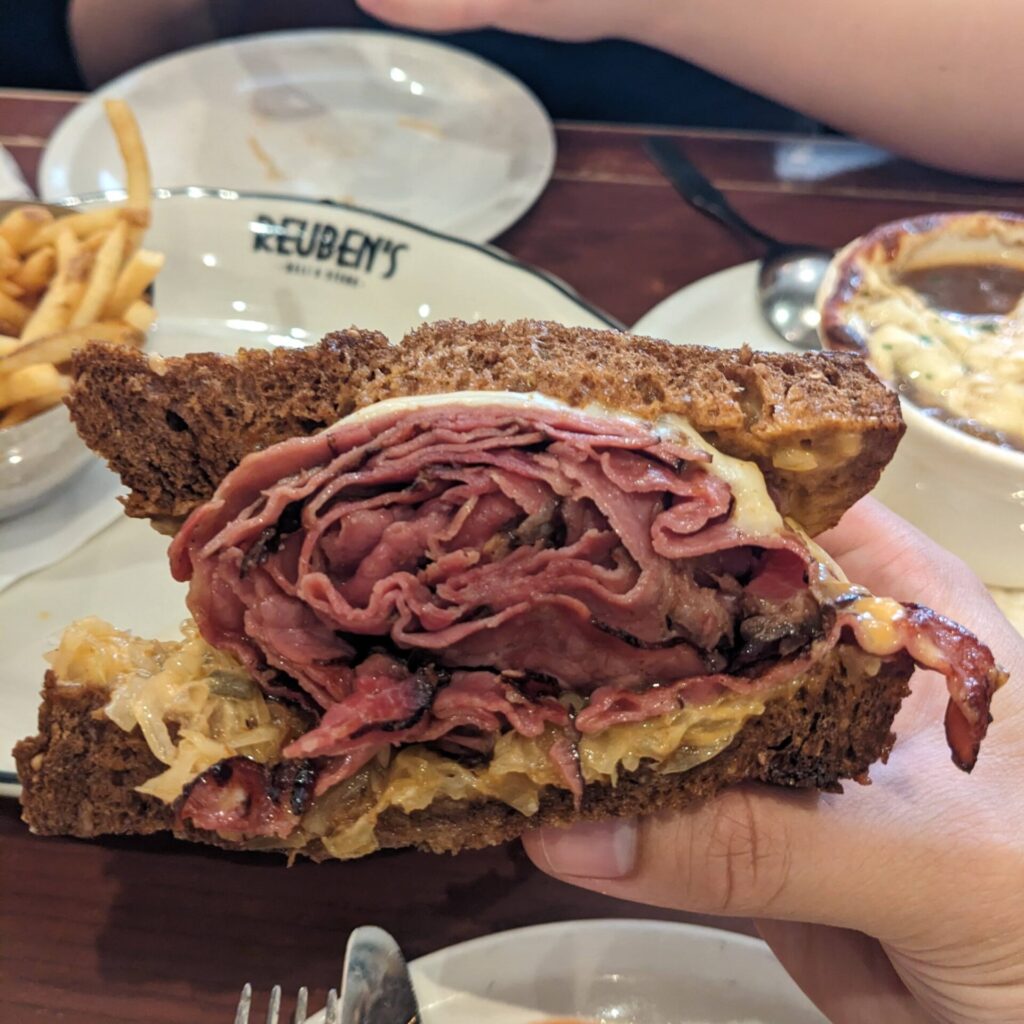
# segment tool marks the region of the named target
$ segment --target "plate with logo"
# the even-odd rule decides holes
[[[104,118],[103,101],[111,96],[128,100],[137,114],[151,156],[154,184],[170,188],[197,184],[351,202],[477,241],[488,241],[522,216],[545,187],[554,167],[555,139],[550,119],[541,104],[520,82],[495,65],[452,46],[396,33],[359,30],[305,30],[248,36],[193,48],[153,61],[116,79],[89,97],[61,123],[46,147],[39,174],[41,195],[48,200],[117,187],[121,182],[121,160]]]
[[[146,349],[169,357],[199,351],[229,354],[241,348],[309,345],[331,330],[353,326],[379,330],[396,342],[419,323],[442,319],[552,319],[571,326],[621,327],[561,282],[498,251],[352,206],[195,187],[156,191],[147,245],[167,255],[153,298],[159,317]],[[10,751],[17,740],[33,732],[46,651],[53,649],[64,625],[91,614],[146,637],[171,638],[185,617],[184,588],[171,579],[166,558],[167,540],[143,522],[127,520],[112,507],[112,525],[61,562],[15,583],[0,594],[0,644],[6,652],[0,684],[0,792],[16,783]],[[121,192],[69,201],[79,207],[123,198]]]

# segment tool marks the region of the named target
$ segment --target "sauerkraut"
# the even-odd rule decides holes
[[[181,641],[163,642],[138,638],[94,617],[75,622],[64,631],[58,648],[47,657],[58,680],[108,689],[111,697],[103,710],[108,718],[127,732],[138,727],[155,757],[168,769],[136,788],[171,804],[191,780],[221,759],[241,754],[263,763],[277,759],[286,737],[286,726],[276,721],[262,693],[233,658],[205,644],[192,621],[183,624]]]
[[[205,644],[191,620],[183,624],[181,641],[163,642],[137,638],[95,618],[78,621],[68,628],[48,661],[60,681],[106,688],[110,695],[104,713],[126,732],[138,727],[154,755],[168,768],[137,789],[172,804],[189,782],[218,761],[241,754],[263,764],[277,761],[289,736],[260,690],[233,658]],[[549,724],[542,735],[532,739],[511,731],[498,736],[492,756],[485,764],[470,766],[416,744],[381,757],[316,800],[305,815],[295,840],[318,836],[329,853],[340,858],[357,857],[377,849],[375,829],[380,816],[391,807],[409,813],[425,809],[436,800],[500,800],[528,817],[537,813],[544,788],[565,785],[547,752],[562,733]],[[581,772],[586,783],[617,784],[621,774],[646,765],[662,773],[684,772],[716,756],[730,744],[747,719],[761,714],[775,692],[750,697],[732,694],[704,706],[687,706],[645,722],[614,725],[599,734],[582,737],[578,744]],[[566,696],[577,711],[583,698]]]

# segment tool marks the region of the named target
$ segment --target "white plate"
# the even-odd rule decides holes
[[[130,102],[140,122],[152,164],[154,186],[173,188],[193,184],[352,202],[477,241],[488,241],[518,219],[533,203],[552,174],[555,150],[554,132],[544,108],[522,84],[497,67],[463,51],[435,42],[391,33],[350,30],[317,30],[256,35],[194,48],[151,62],[105,85],[66,118],[48,142],[39,173],[40,193],[46,199],[122,187],[124,170],[103,111],[103,99],[117,96]]]
[[[757,262],[749,262],[719,272],[699,280],[668,297],[644,315],[631,329],[634,333],[663,339],[678,344],[697,344],[720,348],[735,348],[745,343],[754,349],[764,351],[791,352],[796,350],[772,332],[761,316],[756,299]]]
[[[541,925],[495,934],[440,950],[409,964],[425,1024],[540,1024],[557,1019],[630,1024],[825,1024],[825,1019],[794,984],[764,942],[738,934],[690,925],[640,920],[592,920]],[[323,1024],[322,1012],[307,1024]]]
[[[155,199],[153,223],[146,245],[166,252],[167,262],[157,282],[155,302],[161,317],[147,347],[170,356],[193,351],[233,352],[240,347],[307,344],[331,329],[353,325],[378,329],[395,341],[421,321],[454,317],[495,320],[527,317],[593,327],[619,326],[579,298],[566,285],[497,251],[353,208],[288,198],[258,197],[193,189]],[[172,638],[185,614],[184,587],[171,581],[166,559],[167,540],[142,522],[121,519],[62,562],[17,582],[0,595],[0,647],[5,653],[0,672],[0,791],[14,783],[11,748],[18,739],[33,732],[46,651],[53,648],[62,628],[74,619],[93,614],[146,637]],[[330,227],[337,239],[349,238],[347,260],[359,265],[337,267],[337,256],[319,261],[315,252],[305,257],[278,253],[276,236],[261,234],[271,222],[294,233],[304,221],[308,233],[319,223],[321,239]]]
[[[970,455],[960,455],[959,448],[976,448],[979,442],[956,446],[962,436],[904,403],[904,414],[909,429],[874,492],[879,499],[966,560],[985,581],[1019,630],[1024,629],[1024,561],[1006,557],[1017,543],[1021,526],[1021,480],[1009,472],[993,486],[991,470]],[[642,317],[632,328],[635,333],[662,338],[678,344],[700,344],[720,348],[734,348],[746,343],[756,350],[783,352],[798,351],[774,334],[763,320],[756,302],[757,263],[749,262],[706,277],[670,296]],[[947,471],[937,475],[934,467],[941,462]],[[986,516],[984,529],[979,527],[981,513]],[[958,486],[949,488],[950,479],[957,480]]]

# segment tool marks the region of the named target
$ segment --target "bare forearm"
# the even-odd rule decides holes
[[[1024,134],[1019,131],[1024,92],[1016,80],[1024,27],[1024,4],[1017,0],[777,0],[358,0],[371,14],[434,32],[494,25],[512,31],[555,38],[581,40],[613,36],[630,38],[673,53],[830,124],[922,161],[961,172],[1024,180]]]
[[[971,5],[957,0],[802,0],[669,0],[641,4],[644,19],[627,30],[631,37],[670,52],[830,124],[927,163],[965,173],[1015,179],[1024,177],[1024,134],[1019,129],[1024,108],[1024,90],[1017,79],[1021,66],[1021,41],[1024,36],[1024,5],[1018,0],[979,0]]]

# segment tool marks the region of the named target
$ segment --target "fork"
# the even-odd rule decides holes
[[[242,990],[234,1019],[234,1024],[249,1024],[253,992],[251,984],[246,983]],[[282,990],[280,985],[275,985],[271,990],[265,1020],[267,1024],[279,1024]],[[340,1006],[337,990],[331,989],[328,993],[323,1024],[340,1024]],[[308,992],[307,987],[301,987],[298,991],[294,1013],[291,1019],[291,1024],[306,1024],[307,1018]]]

